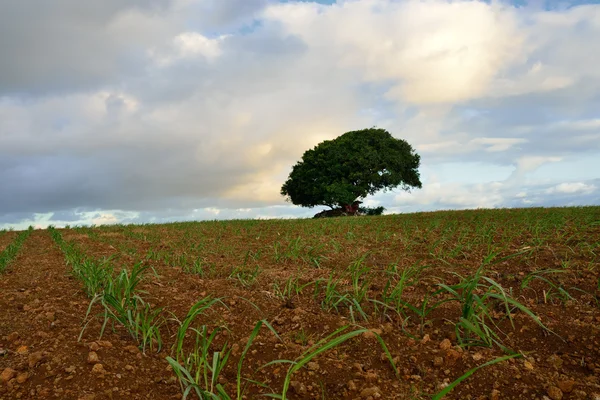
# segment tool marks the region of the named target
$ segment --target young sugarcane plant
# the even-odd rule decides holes
[[[438,284],[440,288],[436,293],[450,296],[443,302],[458,302],[462,313],[455,325],[456,334],[459,344],[466,347],[473,346],[480,346],[491,347],[495,344],[505,351],[510,352],[503,344],[498,333],[501,332],[492,315],[493,310],[496,306],[500,306],[504,309],[506,316],[514,329],[512,313],[518,310],[530,317],[533,321],[545,330],[549,330],[532,311],[514,299],[509,292],[505,291],[503,287],[492,279],[483,274],[485,265],[482,265],[472,276],[466,277],[454,274],[461,279],[459,283],[454,285]]]
[[[343,332],[348,330],[349,326],[344,326],[334,332],[318,342],[303,353],[295,360],[275,360],[266,364],[263,368],[271,365],[280,364],[290,364],[289,368],[284,381],[284,385],[281,394],[268,394],[267,396],[273,398],[283,400],[287,400],[287,393],[290,387],[293,374],[299,370],[317,356],[342,344],[347,341],[357,336],[370,332],[374,335],[397,376],[399,373],[392,356],[383,340],[378,334],[363,328],[354,330],[349,332]]]

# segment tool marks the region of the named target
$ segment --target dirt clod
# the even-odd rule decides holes
[[[547,393],[549,397],[553,400],[562,400],[563,396],[563,392],[557,387],[553,386],[551,386],[547,389]]]
[[[449,339],[444,339],[440,344],[439,346],[441,350],[449,350],[452,345]]]
[[[305,385],[302,383],[298,381],[292,381],[290,384],[290,385],[292,389],[296,394],[301,395],[306,394],[307,390]]]
[[[44,359],[44,356],[42,352],[33,352],[35,353],[31,353],[28,357],[28,362],[29,368],[33,368],[34,367]]]
[[[0,383],[5,384],[7,383],[17,375],[17,371],[14,370],[10,368],[5,368],[0,375]]]
[[[490,400],[499,400],[500,398],[500,391],[496,389],[493,389],[490,395]]]
[[[528,361],[524,361],[523,364],[526,369],[532,371],[530,370],[534,370],[534,367],[532,363]]]
[[[13,332],[8,335],[7,334],[6,340],[9,342],[15,342],[19,337],[19,333],[17,332]]]
[[[99,357],[97,353],[93,351],[90,351],[88,355],[87,362],[90,364],[96,364],[100,362]]]
[[[557,385],[560,390],[565,393],[571,393],[575,384],[575,381],[573,380],[566,380],[564,381],[559,381]]]
[[[310,362],[306,364],[308,365],[307,366],[308,370],[313,371],[318,371],[319,369],[319,364],[315,362]]]
[[[452,349],[448,349],[446,353],[445,361],[446,365],[451,366],[455,364],[461,357],[461,354],[457,351]]]
[[[558,355],[554,354],[547,358],[547,362],[553,367],[558,370],[559,369],[561,368],[563,364],[563,360]]]
[[[22,372],[24,373],[19,373],[16,378],[17,383],[22,384],[26,382],[29,377],[29,374],[26,372]]]
[[[381,397],[381,391],[379,387],[378,386],[374,386],[372,387],[363,389],[360,394],[361,398],[366,399],[370,397],[374,398],[378,398]]]
[[[96,374],[105,374],[106,372],[103,365],[101,364],[95,364],[92,368],[92,372]]]

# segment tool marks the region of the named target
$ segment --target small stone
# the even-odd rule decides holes
[[[444,339],[440,344],[440,346],[439,346],[441,350],[448,350],[452,346],[450,340],[448,339]]]
[[[96,364],[100,362],[97,352],[91,351],[88,355],[87,362],[90,364]]]
[[[16,353],[20,355],[24,355],[28,354],[29,350],[27,346],[23,345],[17,348]]]
[[[0,383],[5,384],[6,384],[17,375],[17,371],[14,370],[10,368],[5,368],[1,374],[0,375]]]
[[[378,334],[379,336],[382,334],[382,330],[380,329],[371,329],[363,333],[363,337],[367,338],[368,339],[374,339]]]
[[[451,366],[455,364],[461,357],[460,353],[452,349],[448,349],[446,354],[445,361],[447,365]]]
[[[424,335],[424,336],[421,341],[422,344],[425,344],[430,341],[430,337],[429,334],[428,334]]]
[[[370,371],[365,374],[364,379],[368,382],[377,381],[379,377],[377,373]]]
[[[314,371],[318,371],[319,369],[319,364],[315,362],[310,362],[306,364],[308,365],[307,366],[308,370]]]
[[[40,352],[36,352],[29,355],[28,360],[29,367],[32,368],[36,365],[41,361],[42,361],[44,357],[42,353]]]
[[[124,366],[124,368],[129,371],[133,371],[134,369],[134,367],[128,364]]]
[[[356,391],[357,389],[356,383],[352,380],[349,380],[347,383],[348,390],[352,391]]]
[[[555,355],[550,355],[552,356],[548,357],[547,362],[551,364],[554,368],[558,370],[559,369],[562,367],[563,361],[559,356]]]
[[[293,391],[297,394],[301,395],[306,393],[307,391],[306,387],[303,383],[296,381],[292,381],[290,384],[291,387]]]
[[[22,384],[26,382],[29,377],[29,376],[27,372],[25,372],[17,375],[16,379],[17,383]]]
[[[48,312],[46,313],[45,314],[45,318],[50,322],[55,321],[55,313],[53,312]]]
[[[6,339],[10,342],[14,342],[15,341],[19,338],[19,334],[16,332],[12,332],[12,333],[8,335]]]
[[[360,394],[361,398],[366,399],[370,397],[376,398],[381,397],[381,391],[379,387],[375,386],[372,387],[363,389]]]
[[[437,367],[441,367],[443,365],[444,361],[445,360],[441,357],[435,357],[433,361],[434,366]]]
[[[98,374],[102,374],[106,373],[106,371],[103,366],[102,364],[95,364],[92,369],[92,372]]]
[[[483,355],[482,354],[478,352],[478,353],[473,354],[472,357],[474,361],[480,361],[483,357]]]
[[[106,348],[112,348],[113,346],[113,345],[110,341],[100,340],[96,342],[99,346]]]
[[[136,354],[140,353],[140,351],[138,347],[134,345],[131,345],[127,346],[123,349],[125,350],[132,354]]]
[[[573,380],[567,380],[565,381],[559,381],[557,385],[560,390],[565,393],[569,393],[573,391],[573,388],[575,384],[575,381]]]
[[[534,370],[534,367],[532,363],[528,361],[524,361],[524,364],[523,362],[524,367],[528,370]]]
[[[500,391],[496,389],[493,389],[490,395],[490,400],[499,400],[500,398]]]
[[[76,370],[76,367],[75,366],[72,366],[65,368],[65,372],[69,374],[73,374]]]
[[[547,389],[547,393],[549,397],[553,400],[562,400],[563,396],[563,394],[561,390],[558,387],[552,386]]]
[[[100,349],[100,345],[98,343],[94,342],[93,342],[89,345],[89,349],[94,352],[96,352]]]

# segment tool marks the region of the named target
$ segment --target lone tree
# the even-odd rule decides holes
[[[357,201],[380,190],[388,190],[399,186],[404,190],[422,187],[418,170],[421,158],[406,141],[394,138],[389,132],[383,129],[373,128],[348,132],[332,140],[324,141],[312,149],[305,152],[301,160],[293,168],[288,179],[281,188],[281,194],[294,204],[304,207],[312,207],[322,205],[343,210],[357,208]]]

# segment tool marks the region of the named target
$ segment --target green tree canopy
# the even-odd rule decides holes
[[[305,152],[301,160],[293,168],[288,179],[281,188],[281,194],[294,204],[306,207],[325,205],[331,207],[346,205],[382,190],[388,190],[399,186],[404,190],[422,187],[418,170],[421,158],[406,141],[394,138],[389,132],[383,129],[373,128],[348,132],[332,140],[324,141],[312,149]]]

